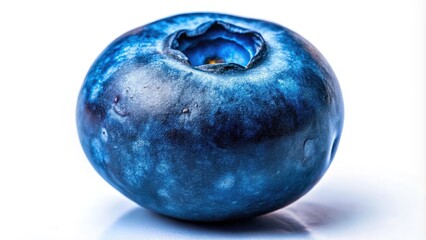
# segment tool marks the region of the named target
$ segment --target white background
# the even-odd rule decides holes
[[[426,5],[424,1],[266,1],[224,1],[158,1],[87,1],[83,2],[37,1],[2,1],[0,7],[0,239],[205,239],[209,238],[286,239],[302,238],[315,239],[425,239],[426,235],[426,153],[425,149],[426,73]],[[158,216],[138,207],[117,192],[98,176],[86,159],[78,141],[75,123],[75,109],[77,94],[89,67],[100,52],[114,39],[128,30],[171,15],[194,11],[214,11],[273,21],[294,30],[312,42],[329,61],[340,81],[345,100],[346,116],[343,136],[335,160],[325,176],[313,190],[291,206],[271,214],[249,221],[226,225],[206,225],[183,223]]]

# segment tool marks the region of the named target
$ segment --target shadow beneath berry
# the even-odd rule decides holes
[[[352,215],[350,211],[353,208],[345,206],[332,206],[306,202],[298,202],[288,207],[259,217],[238,221],[215,223],[200,223],[181,221],[162,216],[141,208],[136,208],[126,213],[104,232],[102,239],[172,239],[191,239],[232,238],[239,239],[243,238],[266,239],[272,239],[285,237],[309,239],[314,237],[309,230],[327,227],[334,227],[345,222]]]

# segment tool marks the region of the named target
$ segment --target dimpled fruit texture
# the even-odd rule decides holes
[[[89,70],[79,95],[77,107],[77,123],[80,140],[85,153],[96,171],[111,185],[134,202],[155,212],[179,219],[199,221],[218,221],[251,217],[267,213],[290,204],[311,189],[325,173],[335,154],[343,126],[343,101],[338,82],[331,68],[317,49],[299,35],[284,27],[268,22],[219,14],[195,13],[170,17],[133,30],[121,36],[110,44],[100,55]]]

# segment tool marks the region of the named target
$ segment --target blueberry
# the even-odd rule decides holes
[[[343,101],[338,81],[330,66],[316,48],[295,32],[274,23],[220,14],[196,13],[173,16],[135,29],[115,40],[101,53],[88,72],[78,98],[77,111],[77,123],[80,140],[85,153],[97,172],[117,190],[140,205],[155,212],[175,218],[196,221],[219,221],[252,217],[273,211],[292,203],[311,189],[321,178],[329,166],[335,154],[343,126]]]

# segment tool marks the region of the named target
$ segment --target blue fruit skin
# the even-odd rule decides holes
[[[197,221],[219,221],[245,218],[264,214],[286,206],[301,197],[317,183],[329,166],[337,149],[343,125],[343,101],[338,81],[331,68],[319,51],[303,38],[290,30],[274,23],[219,14],[205,13],[194,13],[170,17],[133,30],[123,35],[110,44],[96,60],[88,72],[78,98],[77,111],[77,124],[80,140],[85,153],[95,169],[106,181],[123,194],[145,208],[174,218]],[[217,20],[258,32],[263,38],[267,47],[267,54],[249,69],[223,69],[219,71],[204,71],[194,68],[184,60],[167,53],[167,38],[177,31],[195,29],[203,23]]]

